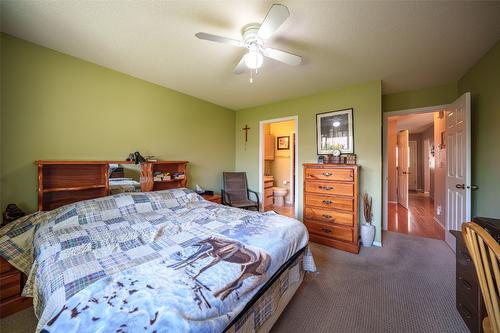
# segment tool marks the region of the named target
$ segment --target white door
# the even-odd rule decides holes
[[[408,184],[409,190],[413,190],[416,191],[417,189],[417,142],[415,141],[409,141],[409,171],[408,179],[409,177]]]
[[[425,139],[424,141],[423,139],[423,189],[425,193],[429,193],[430,191],[430,143],[429,139]]]
[[[402,205],[403,207],[408,208],[408,178],[409,156],[409,134],[408,130],[403,130],[398,133],[398,144],[397,142],[398,150],[398,203]]]
[[[446,111],[446,161],[447,165],[446,182],[446,224],[447,230],[461,230],[462,223],[470,221],[471,217],[471,122],[470,93],[466,93],[452,103]],[[445,240],[455,252],[455,239],[449,232],[445,232]]]

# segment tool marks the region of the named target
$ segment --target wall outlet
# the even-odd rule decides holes
[[[442,207],[440,205],[438,206],[437,207],[436,212],[439,217],[441,214]]]

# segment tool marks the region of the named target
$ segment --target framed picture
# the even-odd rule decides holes
[[[340,150],[341,153],[346,154],[346,153],[353,154],[354,151],[353,115],[353,108],[317,114],[316,124],[317,134],[317,154],[320,155],[333,154],[333,150]]]
[[[280,150],[289,150],[289,141],[290,137],[288,136],[280,136],[282,137],[277,137],[277,149]]]

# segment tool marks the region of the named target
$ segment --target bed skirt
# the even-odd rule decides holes
[[[269,332],[303,281],[305,273],[304,266],[304,250],[301,250],[284,265],[270,280],[254,298],[247,307],[228,327],[224,332],[231,333],[265,333]]]

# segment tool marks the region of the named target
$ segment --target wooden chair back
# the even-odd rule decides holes
[[[475,266],[483,298],[486,308],[488,316],[483,323],[483,329],[488,332],[500,333],[500,311],[499,306],[500,274],[499,266],[500,256],[500,246],[488,232],[474,222],[462,224],[462,231],[467,248]]]

